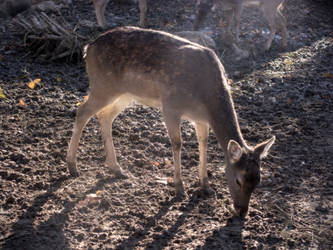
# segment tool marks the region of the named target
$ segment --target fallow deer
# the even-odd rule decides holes
[[[108,0],[92,0],[93,2],[94,7],[98,24],[100,27],[104,28],[106,24],[105,19],[105,11],[107,4],[110,1]],[[138,3],[140,11],[140,26],[144,27],[145,25],[145,18],[147,10],[147,4],[146,0],[138,0]]]
[[[90,92],[87,101],[79,106],[67,154],[67,161],[70,174],[74,177],[79,175],[76,165],[76,155],[82,131],[85,125],[92,116],[97,114],[106,151],[106,164],[116,176],[125,176],[117,161],[112,136],[112,122],[118,114],[134,101],[153,107],[160,108],[169,136],[173,153],[174,173],[174,182],[176,190],[176,194],[182,196],[184,192],[181,170],[181,151],[182,143],[180,125],[182,118],[188,119],[194,122],[199,144],[199,177],[201,189],[206,192],[209,188],[206,161],[206,156],[209,128],[212,128],[225,155],[227,181],[237,214],[243,217],[247,212],[251,194],[260,181],[260,163],[262,158],[266,156],[275,139],[274,135],[271,139],[254,146],[249,146],[245,141],[242,136],[224,68],[217,56],[212,50],[182,38],[165,32],[132,27],[120,27],[107,32],[85,47],[85,60],[90,83]]]
[[[194,30],[198,30],[200,25],[213,7],[216,7],[227,11],[227,18],[226,25],[228,34],[231,34],[232,19],[234,18],[234,31],[236,42],[240,41],[239,40],[239,32],[240,20],[244,7],[253,6],[257,7],[261,9],[268,22],[270,29],[270,34],[264,46],[265,50],[269,50],[278,28],[281,28],[282,45],[284,48],[287,46],[286,35],[287,37],[286,19],[281,12],[283,8],[284,4],[284,0],[198,0],[197,2],[196,15],[194,23]]]

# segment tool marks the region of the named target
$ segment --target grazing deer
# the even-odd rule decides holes
[[[122,170],[117,161],[112,136],[112,122],[118,114],[134,101],[153,107],[160,107],[172,146],[174,168],[174,182],[177,195],[183,195],[184,191],[181,173],[181,150],[182,144],[180,124],[182,118],[188,119],[194,122],[199,144],[199,155],[200,161],[199,172],[200,186],[203,191],[208,191],[209,187],[206,165],[206,156],[209,128],[213,130],[225,154],[227,182],[234,202],[234,207],[240,217],[246,215],[251,194],[260,181],[260,162],[267,154],[275,140],[274,136],[270,139],[253,147],[246,144],[241,133],[226,77],[225,71],[216,54],[210,49],[191,42],[180,37],[163,32],[133,27],[122,27],[111,30],[102,35],[85,48],[85,60],[90,83],[90,94],[86,102],[79,106],[67,155],[68,170],[74,178],[79,174],[76,165],[76,154],[81,134],[85,125],[93,115],[97,114],[106,151],[106,164],[116,176],[123,176]]]
[[[227,32],[231,35],[231,26],[233,16],[234,18],[234,29],[233,29],[237,43],[239,40],[239,32],[240,20],[243,9],[243,7],[254,6],[258,7],[262,10],[265,17],[267,18],[270,29],[270,33],[269,37],[264,46],[265,50],[269,50],[270,47],[275,35],[278,28],[281,27],[282,39],[282,45],[284,48],[287,46],[286,37],[287,30],[286,25],[286,19],[281,12],[284,4],[284,0],[197,0],[197,6],[196,15],[194,25],[194,30],[198,30],[199,26],[214,6],[218,6],[217,7],[227,11]]]
[[[92,0],[93,2],[94,7],[98,24],[100,27],[104,28],[106,23],[105,22],[105,10],[106,6],[109,1],[110,0]],[[144,27],[145,25],[145,18],[147,10],[147,4],[146,0],[138,0],[138,3],[140,11],[140,26]]]

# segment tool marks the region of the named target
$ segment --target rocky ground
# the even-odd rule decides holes
[[[288,0],[284,13],[288,21],[288,47],[284,51],[279,44],[281,38],[277,35],[269,52],[263,52],[262,45],[267,36],[267,26],[260,12],[249,8],[242,17],[241,47],[250,51],[249,58],[237,62],[227,46],[220,42],[221,22],[218,12],[212,13],[203,26],[211,30],[218,45],[217,52],[227,71],[244,138],[254,145],[275,134],[277,139],[262,167],[262,180],[251,201],[248,217],[244,220],[233,217],[231,211],[232,201],[227,189],[223,165],[225,160],[213,133],[209,137],[208,161],[209,177],[214,194],[208,197],[200,195],[198,180],[198,145],[192,125],[185,121],[182,125],[184,143],[183,154],[183,175],[187,196],[183,201],[175,201],[173,188],[158,180],[164,177],[171,177],[173,173],[170,143],[159,111],[139,106],[127,109],[114,121],[114,139],[119,161],[130,179],[116,180],[104,166],[104,155],[101,137],[96,118],[92,119],[84,130],[77,159],[82,176],[75,179],[69,177],[65,157],[77,107],[87,94],[88,84],[84,63],[43,62],[30,57],[21,37],[14,36],[15,25],[8,19],[0,24],[0,214],[0,248],[6,249],[244,249],[332,249],[333,227],[333,32],[332,7],[324,1]],[[174,32],[191,29],[193,24],[194,0],[148,1],[148,27]],[[111,2],[107,8],[107,22],[112,25],[137,25],[139,18],[137,6]],[[95,21],[92,4],[85,0],[75,0],[71,8],[62,8],[62,16],[75,26],[80,20]]]

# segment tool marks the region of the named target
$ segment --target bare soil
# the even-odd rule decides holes
[[[288,20],[288,49],[282,50],[277,35],[269,52],[262,51],[267,25],[258,9],[247,9],[242,18],[241,47],[252,52],[248,59],[235,61],[232,53],[220,41],[221,27],[218,13],[212,13],[203,26],[212,30],[218,46],[217,53],[227,70],[235,103],[244,136],[252,145],[276,134],[277,140],[262,167],[262,180],[251,201],[248,217],[243,221],[233,216],[231,210],[232,203],[225,179],[223,154],[212,132],[209,139],[208,160],[209,178],[214,194],[208,197],[201,195],[198,182],[198,146],[194,130],[190,123],[184,122],[182,128],[184,142],[183,155],[183,175],[187,196],[183,201],[174,200],[174,189],[158,179],[173,176],[172,158],[169,140],[159,111],[139,106],[129,108],[114,121],[114,139],[119,161],[130,178],[122,180],[115,179],[104,165],[105,154],[97,121],[94,117],[84,130],[78,154],[78,166],[82,175],[76,179],[70,178],[65,161],[66,152],[77,107],[87,94],[88,84],[84,63],[44,62],[25,56],[28,52],[21,37],[15,35],[15,26],[9,19],[0,23],[0,86],[6,98],[0,98],[0,245],[2,249],[293,249],[332,249],[333,241],[333,26],[332,7],[323,1],[288,0],[284,13]],[[161,1],[149,1],[148,27],[174,32],[191,29],[193,24],[194,0]],[[107,8],[107,22],[113,25],[137,25],[139,18],[137,5],[111,2]],[[63,8],[62,16],[74,25],[80,20],[95,21],[92,4],[85,0],[75,0],[72,8]],[[32,90],[27,85],[33,79],[42,79]]]

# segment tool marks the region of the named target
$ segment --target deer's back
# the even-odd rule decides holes
[[[161,31],[142,29],[134,27],[120,27],[103,34],[88,46],[87,53],[87,57],[91,56],[97,59],[94,63],[99,65],[101,70],[109,71],[111,70],[119,76],[127,70],[137,70],[144,73],[150,73],[163,70],[167,73],[175,72],[176,65],[181,65],[183,69],[192,61],[192,67],[196,67],[195,63],[199,63],[199,61],[205,53],[206,48],[182,38]],[[88,65],[90,60],[88,57]]]
[[[90,88],[112,93],[128,94],[141,100],[146,99],[158,103],[163,98],[171,98],[175,103],[180,102],[182,106],[188,104],[188,106],[198,103],[205,103],[203,99],[208,100],[212,99],[212,95],[220,95],[227,91],[224,76],[224,71],[222,66],[214,52],[207,48],[191,42],[187,40],[164,32],[137,28],[133,27],[121,27],[110,31],[102,35],[89,45],[86,52],[86,57],[87,69],[90,80]]]

